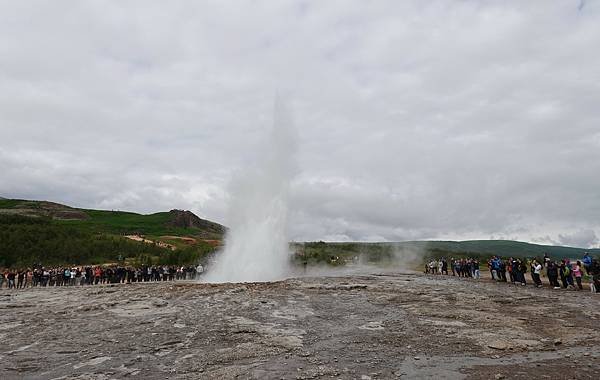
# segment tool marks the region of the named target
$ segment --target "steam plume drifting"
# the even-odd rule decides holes
[[[289,113],[281,99],[277,97],[275,101],[273,129],[263,147],[263,151],[256,165],[248,168],[233,181],[232,186],[230,208],[230,229],[226,237],[224,250],[219,252],[215,262],[210,267],[206,277],[207,282],[247,282],[280,280],[290,273],[289,262],[290,255],[287,234],[288,203],[290,182],[296,170],[294,157],[296,149],[296,141],[295,130]]]

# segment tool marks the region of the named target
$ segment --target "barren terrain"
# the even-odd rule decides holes
[[[600,379],[600,297],[589,292],[557,291],[442,276],[429,276],[407,273],[387,273],[336,277],[307,277],[272,283],[233,284],[216,285],[187,282],[116,285],[0,291],[0,379],[109,379],[113,378],[166,379],[232,378],[249,379],[326,379],[461,378],[478,379],[501,378]]]

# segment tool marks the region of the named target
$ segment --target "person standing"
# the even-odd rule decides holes
[[[536,260],[534,260],[532,264],[532,274],[533,280],[535,284],[538,288],[542,287],[542,283],[541,281],[540,274],[542,269],[542,265]]]
[[[555,289],[560,289],[560,286],[558,282],[558,267],[556,263],[552,260],[550,260],[547,265],[547,276],[551,286]]]
[[[499,266],[499,261],[497,257],[496,256],[492,256],[494,257],[490,260],[489,264],[491,275],[493,280],[499,281],[500,279],[498,274]]]
[[[8,289],[16,288],[15,283],[16,274],[13,270],[9,270],[8,274],[7,275],[8,285]]]
[[[22,269],[18,271],[17,278],[17,289],[25,288],[24,287],[25,271]]]
[[[431,260],[428,265],[428,272],[426,273],[433,274],[434,274],[434,268],[435,264],[433,260]]]
[[[513,284],[517,285],[517,284],[521,283],[521,273],[520,271],[521,267],[520,262],[516,259],[514,259],[511,264],[512,268],[513,278]]]
[[[592,260],[592,264],[590,266],[590,271],[591,281],[590,287],[593,292],[600,293],[600,264],[596,259]]]
[[[65,268],[63,272],[63,282],[64,286],[70,285],[69,284],[71,276],[71,272],[70,268]]]
[[[566,270],[565,271],[565,275],[567,283],[568,288],[570,289],[574,289],[574,285],[572,268],[572,264],[571,264],[569,259],[565,259],[565,266]]]
[[[479,278],[480,280],[480,268],[479,261],[476,259],[474,259],[472,263],[474,272],[474,278],[478,280]]]
[[[507,266],[505,261],[503,260],[499,260],[499,270],[500,280],[503,282],[507,282],[506,272]]]
[[[559,268],[559,274],[563,289],[567,289],[568,287],[567,276],[569,271],[567,267],[564,259],[562,259]]]
[[[581,265],[582,265],[580,261],[576,261],[576,263],[572,270],[575,281],[576,281],[578,290],[582,290],[583,289],[582,284],[582,272]]]
[[[518,259],[518,263],[520,272],[521,285],[524,286],[526,286],[526,280],[525,275],[527,272],[527,268],[528,270],[526,263],[522,260]]]
[[[31,269],[32,268],[28,268],[26,272],[25,285],[25,287],[31,287],[32,285],[33,273]]]
[[[39,281],[39,272],[38,268],[34,268],[32,274],[32,280],[31,285],[32,283],[32,287],[36,287],[38,285]]]
[[[581,261],[582,261],[584,267],[587,275],[590,275],[590,273],[592,262],[593,261],[591,256],[590,256],[588,252],[585,252],[583,257]]]
[[[94,270],[94,284],[96,285],[100,283],[102,276],[102,270],[100,266],[97,266]]]
[[[42,268],[42,286],[45,287],[46,287],[50,278],[50,273],[48,269],[44,268]]]

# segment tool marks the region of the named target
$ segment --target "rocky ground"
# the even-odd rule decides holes
[[[505,378],[600,379],[600,296],[588,292],[558,291],[441,276],[428,276],[417,274],[386,273],[335,277],[309,277],[272,283],[232,284],[215,285],[189,282],[111,285],[91,287],[36,289],[13,292],[0,290],[0,379],[6,379],[200,379],[326,379],[462,378],[475,379]]]

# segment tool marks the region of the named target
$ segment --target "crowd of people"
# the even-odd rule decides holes
[[[494,256],[488,260],[487,265],[492,279],[499,282],[509,282],[516,285],[527,286],[526,274],[530,272],[532,284],[539,288],[543,287],[542,276],[546,277],[550,286],[554,289],[566,289],[583,290],[583,278],[587,275],[591,292],[600,293],[600,263],[586,253],[581,259],[573,262],[569,259],[555,260],[546,255],[542,258],[527,259],[513,258],[503,259],[498,256]],[[425,273],[432,274],[443,274],[448,275],[448,266],[452,271],[452,276],[480,278],[479,262],[476,258],[460,259],[451,258],[449,261],[442,257],[441,259],[432,259],[425,264]]]
[[[15,289],[23,289],[33,287],[46,287],[92,285],[116,283],[149,282],[194,279],[204,271],[202,265],[194,266],[142,266],[138,267],[115,265],[110,266],[58,267],[48,268],[40,266],[33,268],[22,269],[18,270],[0,269],[0,288]]]
[[[448,275],[448,266],[450,266],[453,276],[466,277],[470,277],[478,279],[480,278],[480,265],[478,260],[473,258],[463,259],[456,259],[452,258],[449,263],[444,257],[439,260],[432,260],[425,265],[425,273],[432,274],[444,274]]]
[[[554,289],[564,289],[583,290],[583,277],[589,277],[590,291],[600,293],[600,263],[586,252],[581,259],[573,262],[569,259],[555,260],[546,255],[542,258],[527,259],[513,258],[503,259],[495,255],[486,262],[492,279],[499,282],[509,282],[516,285],[527,286],[526,274],[530,272],[532,284],[537,287],[543,287],[542,276],[546,277],[550,286]],[[477,279],[481,278],[479,261],[475,258],[449,259],[442,258],[429,260],[425,265],[425,273],[432,274],[449,274],[448,268],[450,267],[453,276],[466,277]]]

